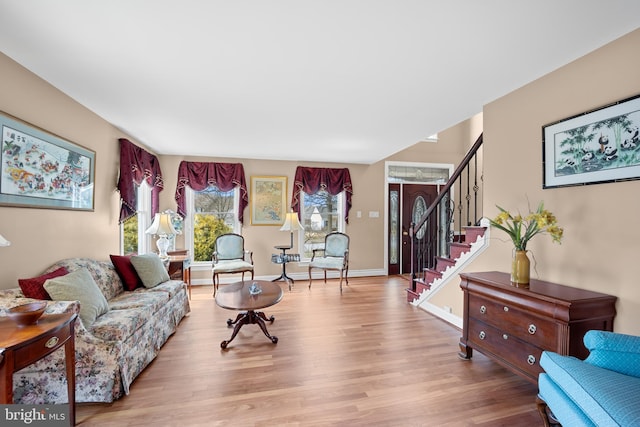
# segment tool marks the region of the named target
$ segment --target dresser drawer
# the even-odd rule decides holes
[[[479,321],[470,322],[469,329],[469,342],[472,347],[482,352],[489,352],[487,355],[503,361],[507,364],[516,368],[535,381],[540,373],[544,370],[539,366],[539,360],[543,350],[520,339],[494,327]]]
[[[547,349],[556,349],[558,337],[558,326],[552,320],[537,317],[522,309],[516,308],[508,302],[498,301],[485,298],[470,293],[469,298],[469,316],[482,322],[493,326],[504,331],[510,335],[515,336],[536,346]]]

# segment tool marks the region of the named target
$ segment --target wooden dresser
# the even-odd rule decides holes
[[[509,274],[500,272],[461,273],[461,287],[464,293],[463,333],[460,342],[460,357],[470,359],[474,349],[493,359],[515,373],[535,383],[539,373],[543,371],[539,364],[542,351],[547,350],[584,359],[588,356],[588,350],[584,347],[582,339],[587,331],[593,329],[612,331],[615,314],[615,296],[570,287],[539,280],[531,280],[529,289],[519,288],[511,285]]]

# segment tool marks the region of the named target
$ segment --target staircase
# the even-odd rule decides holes
[[[409,232],[411,243],[411,287],[407,289],[407,301],[415,305],[420,304],[442,286],[483,249],[489,225],[487,220],[481,220],[482,215],[481,196],[482,173],[478,158],[483,139],[481,134],[420,220],[411,226]]]
[[[463,227],[464,234],[460,235],[458,240],[450,243],[450,253],[448,257],[436,257],[435,268],[424,268],[422,276],[415,279],[416,288],[414,292],[408,292],[408,301],[414,305],[418,306],[429,299],[432,296],[451,279],[457,278],[459,271],[470,261],[478,255],[484,250],[486,239],[488,236],[488,224],[484,224],[481,220],[481,226],[467,226]]]

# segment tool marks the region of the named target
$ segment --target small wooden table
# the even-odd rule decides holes
[[[78,314],[72,313],[64,313],[60,314],[45,314],[35,324],[20,327],[9,318],[0,318],[0,403],[7,404],[13,404],[13,373],[35,362],[65,345],[65,354],[66,374],[68,386],[69,416],[70,425],[75,425],[75,360],[74,325]]]
[[[187,284],[189,299],[191,299],[191,271],[190,256],[187,250],[168,251],[169,257],[167,261],[167,268],[169,276],[173,280],[181,280]]]
[[[227,326],[235,325],[232,335],[229,340],[222,341],[221,348],[225,349],[229,343],[233,340],[243,325],[248,324],[257,324],[263,332],[274,344],[278,342],[278,338],[269,334],[264,321],[269,321],[272,323],[275,319],[273,315],[267,318],[263,312],[257,310],[275,305],[283,298],[283,292],[279,285],[268,281],[253,280],[238,282],[225,286],[217,291],[215,298],[216,304],[223,308],[233,310],[241,310],[235,320],[227,319]],[[249,289],[254,282],[262,289],[261,293],[254,295],[250,294]]]

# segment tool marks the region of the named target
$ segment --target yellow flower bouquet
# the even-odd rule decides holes
[[[556,218],[552,213],[544,209],[544,205],[541,200],[535,212],[531,212],[525,217],[519,214],[513,215],[508,211],[498,206],[500,212],[494,219],[490,219],[490,224],[494,227],[499,229],[507,233],[513,242],[516,251],[526,251],[527,244],[535,235],[545,233],[549,234],[555,242],[560,244],[563,236],[563,229],[558,226]]]

